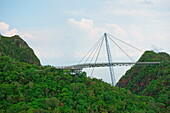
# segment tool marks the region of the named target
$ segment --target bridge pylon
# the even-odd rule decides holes
[[[106,45],[107,55],[109,66],[110,73],[111,79],[111,85],[114,86],[116,85],[115,76],[113,67],[112,62],[112,58],[110,49],[107,37],[107,35],[108,34],[104,33],[105,43]]]

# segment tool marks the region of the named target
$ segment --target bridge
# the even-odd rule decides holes
[[[83,70],[81,69],[86,68],[101,67],[109,67],[110,65],[113,66],[127,66],[138,65],[142,65],[140,66],[145,65],[156,65],[161,63],[159,62],[111,62],[111,64],[107,63],[92,63],[80,64],[68,66],[62,66],[56,67],[57,69],[70,70]]]
[[[105,33],[104,34],[95,44],[88,52],[80,61],[79,63],[75,65],[65,66],[60,66],[56,67],[57,69],[70,70],[75,72],[79,72],[84,68],[93,68],[91,75],[93,74],[94,68],[99,67],[109,67],[111,79],[111,85],[114,86],[115,86],[116,83],[114,71],[113,67],[116,66],[124,66],[141,65],[139,66],[148,65],[157,65],[161,63],[159,62],[136,62],[128,55],[126,51],[121,48],[113,39],[113,38],[122,43],[126,44],[128,46],[132,47],[132,48],[137,50],[141,52],[143,52],[143,51],[123,41],[109,34]],[[109,38],[125,55],[133,62],[113,62],[112,59],[110,48],[108,40]],[[108,62],[97,63],[98,58],[101,50],[101,48],[104,42],[105,39],[105,43],[107,54]],[[84,63],[81,62],[84,61]]]

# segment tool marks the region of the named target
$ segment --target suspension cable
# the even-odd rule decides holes
[[[122,48],[111,38],[109,37],[111,36],[108,36],[111,41],[124,53],[130,60],[134,61]]]
[[[127,43],[111,35],[107,33],[108,35],[117,40],[133,48],[141,52],[143,52],[143,51]]]
[[[92,62],[95,56],[98,51],[97,50],[101,47],[99,46],[98,48],[93,55],[92,59],[90,60],[90,64]],[[103,39],[100,44],[101,45],[103,43]],[[104,38],[104,37],[103,36],[103,38]]]
[[[104,38],[103,38],[101,43],[100,48],[97,54],[97,56],[95,60],[95,65],[97,61],[101,50],[101,48],[103,44]],[[94,66],[93,69],[91,73],[91,78],[94,71]]]
[[[99,43],[103,36],[95,43],[95,44],[87,53],[78,63],[78,64],[83,61],[88,54],[94,49],[96,48],[96,47]]]
[[[96,47],[93,49],[93,51],[91,51],[90,55],[88,56],[88,58],[85,60],[84,64],[87,63],[87,62],[93,53],[96,54],[96,52],[99,48],[102,41],[101,39],[98,44],[96,45]],[[103,38],[103,37],[100,37]],[[95,52],[94,52],[95,51]]]
[[[100,47],[101,46],[98,46],[95,52],[94,52],[92,57],[89,63],[91,63],[96,55]],[[101,43],[100,42],[100,44],[101,44]]]

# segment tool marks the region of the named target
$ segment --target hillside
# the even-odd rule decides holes
[[[165,113],[169,111],[165,107],[165,103],[160,101],[156,102],[154,98],[146,96],[141,96],[131,93],[131,91],[118,87],[114,87],[106,83],[101,80],[95,78],[91,78],[87,77],[85,72],[80,73],[76,74],[71,74],[69,70],[59,70],[54,67],[50,66],[30,65],[35,63],[37,61],[37,65],[39,60],[32,61],[32,57],[37,58],[33,52],[23,40],[19,36],[15,36],[10,38],[1,36],[1,40],[0,71],[0,113],[63,113],[102,113],[113,113],[111,112],[120,113],[156,113],[158,112]],[[23,55],[24,51],[27,51],[26,56]],[[164,66],[167,65],[165,62]]]
[[[0,112],[16,113],[24,112],[37,113],[43,113],[56,112],[54,113],[62,112],[66,113],[77,112],[91,112],[89,113],[97,112],[95,113],[101,112],[132,113],[150,113],[163,111],[165,109],[160,109],[160,106],[162,106],[162,103],[155,103],[153,98],[144,96],[140,96],[133,94],[129,91],[122,88],[117,87],[113,87],[106,83],[100,80],[94,78],[92,79],[86,76],[84,72],[83,73],[71,75],[68,70],[57,70],[56,68],[49,66],[41,67],[43,66],[30,65],[26,63],[20,62],[16,60],[6,56],[0,56],[0,98],[1,102],[0,107]]]
[[[19,61],[24,62],[31,64],[40,65],[40,61],[34,53],[33,51],[24,40],[17,35],[11,37],[7,37],[0,35],[0,56],[11,56],[9,57],[14,58]]]
[[[159,102],[164,103],[164,107],[170,110],[170,69],[170,56],[166,53],[156,53],[152,51],[146,51],[139,60],[139,62],[145,62],[160,61],[161,63],[160,65],[154,66],[134,66],[129,70],[126,73],[119,81],[117,84],[117,86],[128,89],[129,90],[136,94],[154,97],[157,102]]]

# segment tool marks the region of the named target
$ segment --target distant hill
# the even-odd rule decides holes
[[[34,53],[33,51],[24,40],[17,35],[11,37],[7,37],[0,35],[0,56],[11,56],[9,57],[14,58],[19,61],[24,62],[31,64],[40,65],[40,61]]]
[[[117,84],[117,86],[128,89],[129,90],[136,94],[154,97],[157,102],[159,102],[164,103],[164,107],[170,110],[170,55],[166,53],[156,53],[152,51],[146,51],[139,60],[139,62],[149,62],[160,61],[161,63],[160,65],[152,66],[134,66],[129,70],[126,73],[119,81]]]

